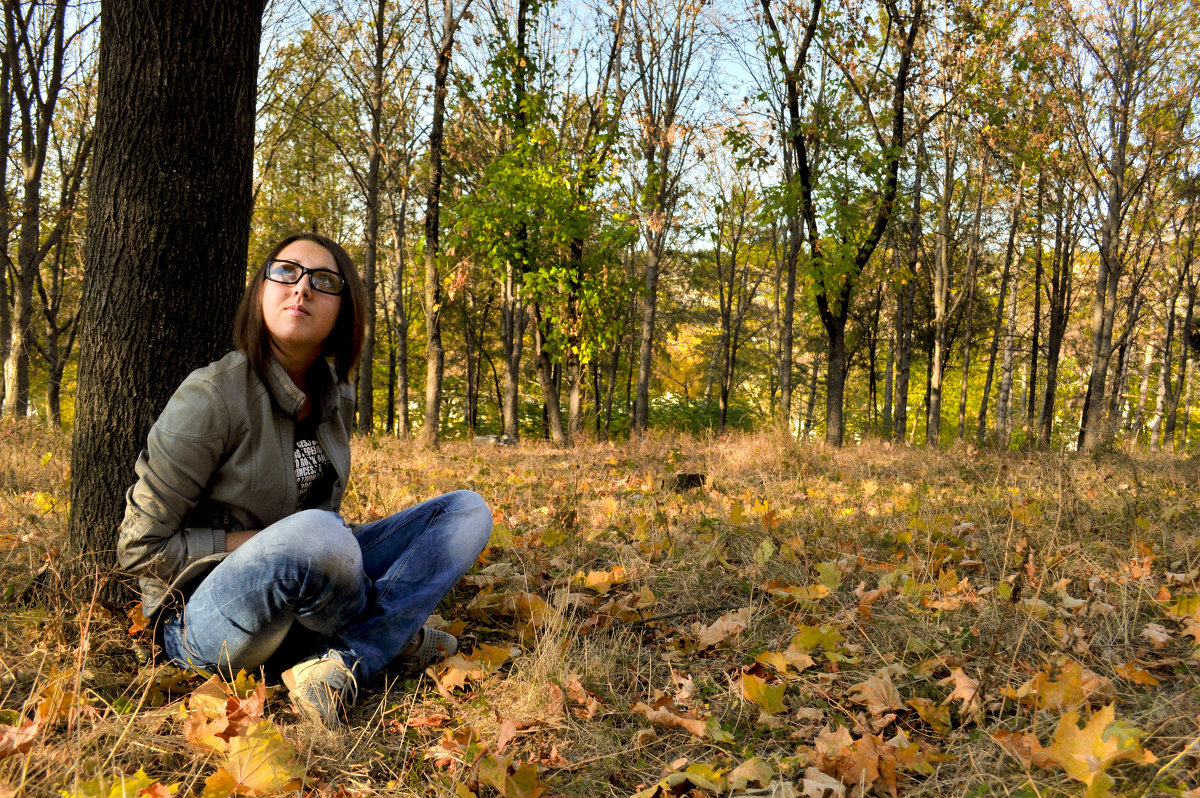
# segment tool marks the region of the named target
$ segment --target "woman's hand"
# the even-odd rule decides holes
[[[243,531],[235,531],[227,532],[225,540],[226,544],[226,551],[231,552],[257,534],[259,530],[245,530]]]

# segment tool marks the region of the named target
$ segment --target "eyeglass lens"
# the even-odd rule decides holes
[[[298,283],[305,274],[309,274],[312,287],[319,292],[331,294],[339,294],[344,286],[344,280],[343,276],[331,271],[322,269],[310,269],[289,261],[272,261],[267,270],[267,278],[275,282],[289,285]]]

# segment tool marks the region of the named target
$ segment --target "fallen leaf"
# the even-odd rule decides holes
[[[6,725],[0,725],[0,759],[19,754],[24,754],[31,749],[41,730],[41,722],[23,721],[20,726]]]
[[[732,790],[744,790],[753,782],[765,788],[775,776],[775,770],[769,763],[758,757],[751,757],[728,774],[727,779],[728,788]]]
[[[221,768],[207,780],[201,798],[226,798],[230,796],[263,796],[299,788],[305,775],[305,766],[291,762],[296,748],[283,738],[279,730],[269,721],[263,720],[246,730],[245,734],[232,738]]]
[[[847,693],[847,698],[852,702],[865,705],[872,716],[879,717],[890,711],[903,709],[904,705],[896,688],[889,674],[885,671],[881,676],[873,676],[862,682],[851,687]]]
[[[575,679],[568,683],[566,687],[568,699],[574,704],[573,711],[586,719],[591,719],[602,709],[603,703],[592,693],[583,687],[579,679]]]
[[[944,704],[939,704],[930,699],[922,697],[914,697],[905,703],[917,712],[921,719],[927,723],[937,734],[944,735],[949,734],[951,727],[950,707]]]
[[[653,724],[670,728],[679,728],[685,730],[698,737],[705,738],[707,723],[692,711],[684,712],[678,709],[668,696],[655,701],[654,706],[649,706],[642,702],[635,704],[632,710],[647,718]]]
[[[812,766],[806,768],[801,784],[802,793],[805,798],[845,798],[846,792],[846,786],[839,780]]]
[[[839,726],[835,729],[824,727],[814,742],[814,748],[817,754],[826,759],[836,761],[846,756],[853,745],[854,741],[848,729]]]
[[[1035,735],[1028,732],[1014,732],[1003,728],[990,734],[991,738],[1007,753],[1017,759],[1026,767],[1036,764],[1041,767],[1047,767],[1049,760]]]
[[[803,604],[820,600],[828,596],[830,591],[826,585],[818,584],[807,586],[770,587],[766,589],[768,594],[778,602],[785,605],[794,604]]]
[[[797,650],[806,652],[819,647],[826,651],[832,651],[836,649],[843,638],[841,631],[832,624],[825,624],[816,627],[804,625],[799,627],[798,633],[793,637],[789,648],[793,647]]]
[[[496,748],[496,753],[501,754],[507,747],[510,742],[521,732],[544,725],[541,720],[534,719],[518,721],[511,718],[506,718],[502,723],[498,734]]]
[[[1170,644],[1173,639],[1173,635],[1164,627],[1155,623],[1148,623],[1141,633],[1141,636],[1147,639],[1156,648],[1163,648]]]
[[[952,683],[954,687],[949,696],[941,703],[946,706],[957,699],[960,703],[959,713],[962,717],[966,718],[974,715],[981,707],[981,699],[979,695],[979,682],[966,675],[962,668],[951,668],[949,677],[940,681],[939,685],[945,686]]]
[[[695,630],[697,641],[697,650],[702,651],[713,647],[723,642],[728,638],[737,634],[746,628],[750,621],[751,607],[745,607],[722,616],[709,626],[705,627],[697,624]]]
[[[628,578],[625,566],[618,565],[609,571],[589,571],[586,575],[581,571],[576,574],[576,580],[583,583],[585,587],[601,595],[605,594],[614,586],[626,582]]]
[[[1063,769],[1070,777],[1087,785],[1087,798],[1104,798],[1115,782],[1106,771],[1112,763],[1124,759],[1144,761],[1146,756],[1139,742],[1143,732],[1115,720],[1115,705],[1111,704],[1096,712],[1083,727],[1077,726],[1078,712],[1071,711],[1062,716],[1056,728],[1052,744],[1045,749],[1046,755]]]
[[[63,690],[63,679],[54,679],[42,688],[36,708],[34,721],[50,726],[60,722],[68,721],[77,708],[76,696],[73,691]]]
[[[751,701],[770,714],[777,714],[785,711],[783,697],[786,690],[786,683],[781,682],[773,684],[767,683],[765,679],[749,672],[743,672],[741,679],[742,696]]]
[[[1113,686],[1111,680],[1096,673],[1072,660],[1069,660],[1056,669],[1046,666],[1027,682],[1015,690],[1005,688],[1001,691],[1007,696],[1037,708],[1061,712],[1077,708],[1086,702],[1098,703],[1113,698]]]
[[[546,792],[548,785],[538,779],[536,764],[526,763],[514,769],[511,758],[488,754],[481,758],[478,763],[478,772],[479,778],[493,788],[504,798],[537,798]]]
[[[1134,683],[1146,686],[1157,686],[1161,684],[1160,680],[1155,677],[1146,670],[1137,666],[1131,662],[1120,664],[1115,667],[1116,672],[1123,678]]]

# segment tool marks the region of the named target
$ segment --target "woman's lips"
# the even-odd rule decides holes
[[[290,314],[290,315],[306,317],[312,315],[302,307],[294,305],[286,307],[284,311]]]

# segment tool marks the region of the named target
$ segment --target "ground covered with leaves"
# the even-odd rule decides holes
[[[996,453],[963,448],[937,453],[874,442],[840,451],[766,435],[710,439],[664,438],[562,451],[535,442],[508,449],[449,443],[437,454],[388,438],[355,441],[356,475],[343,510],[350,520],[366,520],[453,488],[477,489],[494,509],[495,535],[480,561],[432,620],[460,636],[463,651],[423,674],[385,673],[363,688],[344,733],[316,729],[295,716],[276,677],[245,673],[231,683],[158,663],[142,624],[77,599],[87,586],[61,584],[70,442],[24,425],[0,428],[0,796],[375,796],[604,796],[1107,795],[1200,795],[1200,465],[1159,452],[1077,456]]]

